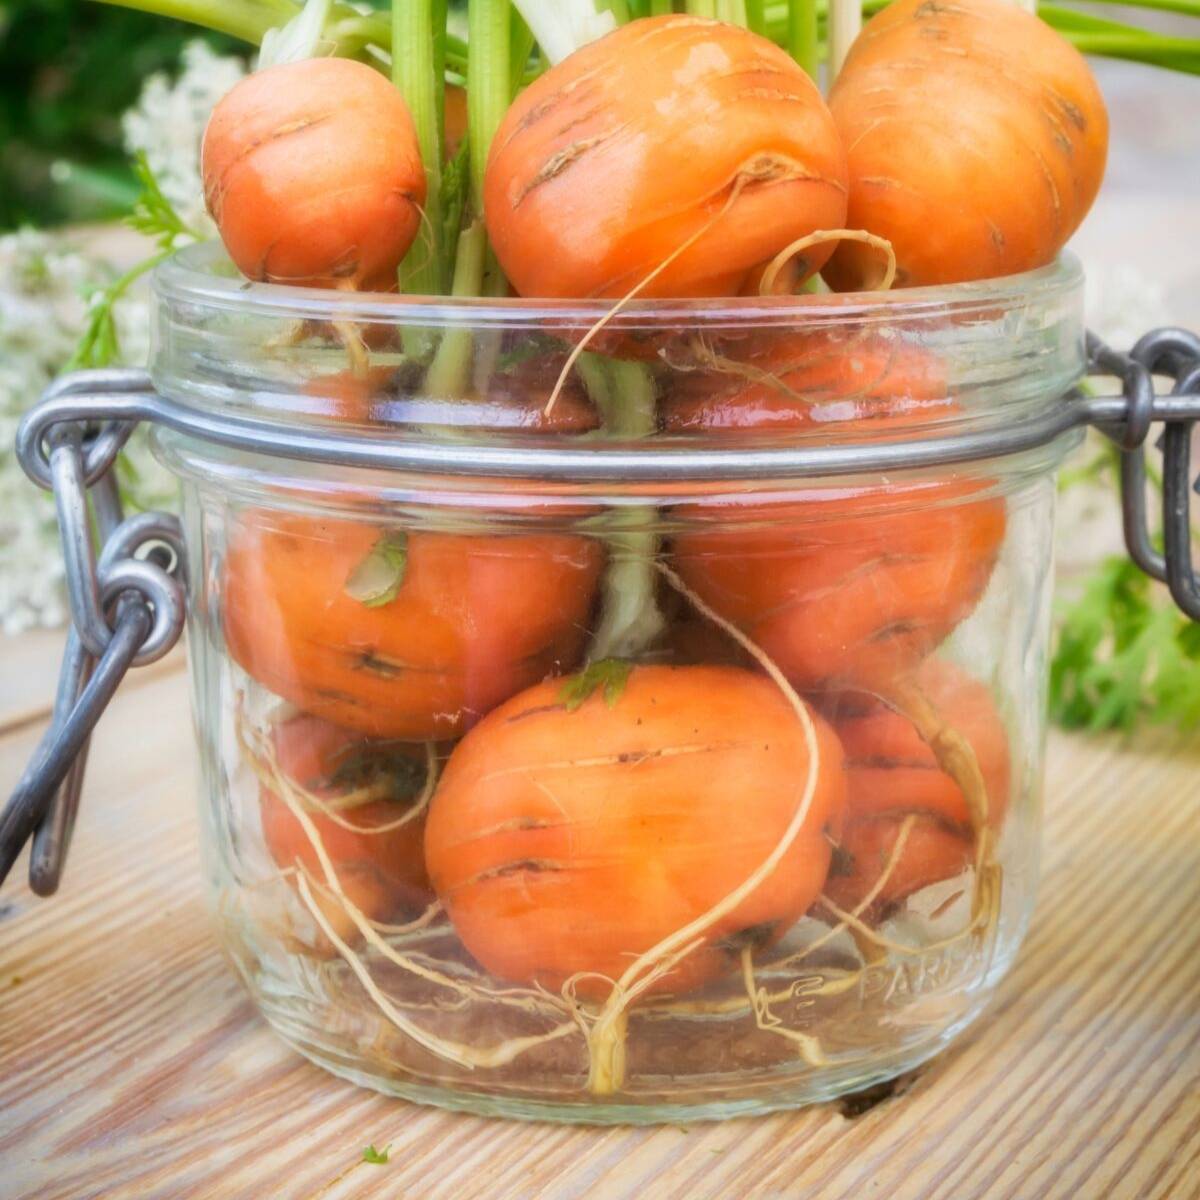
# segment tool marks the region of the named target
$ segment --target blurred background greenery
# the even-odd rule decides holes
[[[126,213],[137,191],[122,137],[120,115],[136,101],[146,77],[155,71],[175,68],[185,43],[200,37],[224,53],[244,51],[230,39],[202,33],[194,27],[85,0],[0,0],[0,230],[106,218]]]

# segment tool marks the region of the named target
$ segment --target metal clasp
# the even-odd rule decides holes
[[[1200,622],[1200,577],[1193,568],[1190,492],[1200,489],[1200,478],[1193,484],[1191,477],[1191,438],[1200,415],[1200,336],[1179,328],[1163,328],[1144,335],[1128,354],[1116,352],[1094,337],[1089,337],[1088,349],[1093,374],[1113,375],[1122,380],[1126,414],[1118,424],[1097,424],[1121,449],[1121,491],[1125,542],[1131,558],[1147,575],[1167,584],[1177,606],[1192,619]],[[1162,422],[1165,427],[1158,444],[1165,457],[1161,483],[1163,552],[1157,551],[1148,522],[1145,443],[1153,423]],[[1154,375],[1172,377],[1171,405],[1155,394]]]
[[[75,821],[91,732],[129,668],[154,662],[170,650],[182,632],[185,614],[182,531],[177,517],[160,513],[141,513],[124,519],[115,474],[115,459],[135,426],[130,421],[55,423],[42,439],[18,443],[18,454],[27,475],[54,493],[65,562],[72,626],[68,635],[50,724],[0,818],[0,883],[4,880],[26,842],[33,839],[29,870],[30,885],[37,894],[50,895],[57,889]],[[61,379],[47,391],[42,403],[77,394],[114,395],[145,385],[142,372],[83,372]]]

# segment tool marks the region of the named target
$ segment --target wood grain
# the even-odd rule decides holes
[[[637,1198],[839,1200],[875,1195],[900,1200],[1196,1200],[1200,1195],[1200,739],[1161,734],[1135,741],[1054,737],[1050,749],[1043,894],[1025,950],[983,1022],[900,1093],[850,1117],[836,1104],[770,1118],[682,1128],[601,1130],[511,1123],[441,1113],[388,1100],[333,1079],[289,1052],[258,1020],[210,935],[196,845],[192,746],[185,681],[177,663],[127,689],[101,724],[74,852],[62,893],[52,902],[37,901],[15,880],[0,895],[0,1196],[5,1200],[271,1200],[403,1197],[407,1200],[621,1200]],[[0,786],[10,785],[39,734],[37,724],[18,722],[0,736]],[[367,1143],[391,1147],[386,1167],[358,1162]]]

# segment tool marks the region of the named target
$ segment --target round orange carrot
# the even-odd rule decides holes
[[[847,151],[850,176],[848,224],[887,238],[897,253],[899,285],[945,284],[1011,274],[1048,264],[1082,221],[1098,191],[1106,161],[1108,126],[1102,95],[1082,55],[1041,20],[1006,0],[896,0],[871,19],[856,42],[830,94],[830,106]],[[870,248],[848,241],[840,245],[824,274],[837,291],[860,290],[878,271],[877,255]]]
[[[671,432],[744,431],[757,434],[774,430],[816,432],[825,429],[857,440],[883,431],[892,437],[898,427],[931,422],[960,410],[949,396],[945,376],[935,358],[909,341],[860,330],[797,332],[789,329],[767,330],[740,337],[698,338],[668,347],[663,356],[676,371],[661,406],[665,428]]]
[[[416,237],[427,192],[414,124],[402,97],[379,72],[363,64],[341,58],[319,58],[265,68],[240,81],[215,107],[206,130],[201,153],[206,202],[233,262],[249,279],[282,283],[386,289],[394,287],[397,268]]]
[[[470,732],[454,752],[435,796],[427,823],[426,852],[431,879],[463,942],[484,968],[499,977],[560,989],[569,978],[579,995],[603,997],[636,957],[720,904],[769,859],[797,812],[811,765],[797,711],[769,679],[739,668],[635,666],[586,699],[572,695],[572,681],[547,681],[511,699]],[[700,944],[653,984],[652,991],[682,992],[737,966],[742,948],[772,944],[813,903],[823,887],[844,798],[841,748],[829,728],[817,718],[818,774],[809,814],[779,863],[747,897],[698,935]]]
[[[975,860],[971,836],[946,826],[928,814],[888,814],[848,820],[839,844],[839,854],[827,880],[825,894],[843,909],[852,910],[874,891],[869,917],[932,885],[962,874]]]
[[[846,753],[847,811],[836,868],[826,890],[837,903],[852,909],[874,891],[874,911],[934,883],[960,875],[974,860],[974,836],[968,803],[958,782],[939,764],[935,753],[906,715],[872,697],[849,695],[829,700],[825,705]],[[996,833],[1002,826],[1010,799],[1011,767],[1008,735],[988,688],[951,663],[930,658],[915,673],[912,682],[971,749],[986,791],[989,829]],[[896,844],[908,815],[915,816],[902,847]]]
[[[276,725],[270,735],[270,751],[283,784],[260,789],[260,808],[264,840],[275,862],[283,869],[301,866],[312,876],[324,914],[344,938],[353,936],[353,924],[338,900],[329,893],[319,853],[280,790],[287,789],[290,800],[305,811],[348,899],[369,919],[384,921],[427,905],[432,898],[423,855],[424,817],[417,813],[400,825],[407,809],[417,802],[425,786],[426,763],[421,747],[362,739],[361,735],[311,715],[300,714]]]
[[[846,201],[844,155],[831,118],[813,82],[784,51],[744,28],[677,14],[636,20],[580,50],[544,74],[517,98],[497,133],[488,164],[484,199],[488,233],[507,276],[524,296],[621,297],[668,264],[641,292],[649,297],[737,294],[752,271],[806,233],[843,225]],[[808,261],[809,273],[824,263],[833,246],[814,249]]]
[[[315,714],[370,735],[422,740],[456,735],[501,701],[554,671],[572,666],[579,654],[604,553],[596,541],[568,534],[470,535],[392,531],[361,521],[312,518],[267,511],[248,511],[232,529],[224,567],[224,630],[230,654],[249,674],[274,693]]]
[[[728,502],[680,509],[686,528],[673,539],[673,558],[680,575],[702,600],[749,635],[800,689],[882,688],[913,669],[974,608],[991,575],[1005,530],[1004,501],[984,495],[987,484],[970,480],[940,479],[817,488],[768,505],[751,495]],[[869,438],[876,431],[918,426],[955,414],[935,364],[921,351],[874,336],[820,335],[770,335],[766,341],[716,348],[719,362],[684,378],[665,404],[667,427],[681,432],[726,430],[730,437],[770,430],[816,433],[825,427],[839,438]]]

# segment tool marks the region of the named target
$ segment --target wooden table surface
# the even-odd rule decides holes
[[[377,1096],[328,1076],[280,1044],[256,1016],[210,934],[197,854],[191,730],[182,660],[178,656],[130,680],[100,727],[65,887],[54,901],[37,900],[15,876],[0,894],[0,1196],[5,1200],[192,1200],[402,1197],[406,1200],[706,1198],[951,1198],[1194,1199],[1200,1196],[1200,737],[1158,734],[1133,741],[1055,736],[1051,743],[1042,896],[1026,948],[986,1017],[956,1046],[891,1095],[759,1119],[682,1127],[593,1129],[516,1123],[448,1114]],[[53,685],[57,635],[0,642],[0,788],[8,790],[39,735]],[[391,1148],[383,1167],[360,1162],[367,1143]]]

